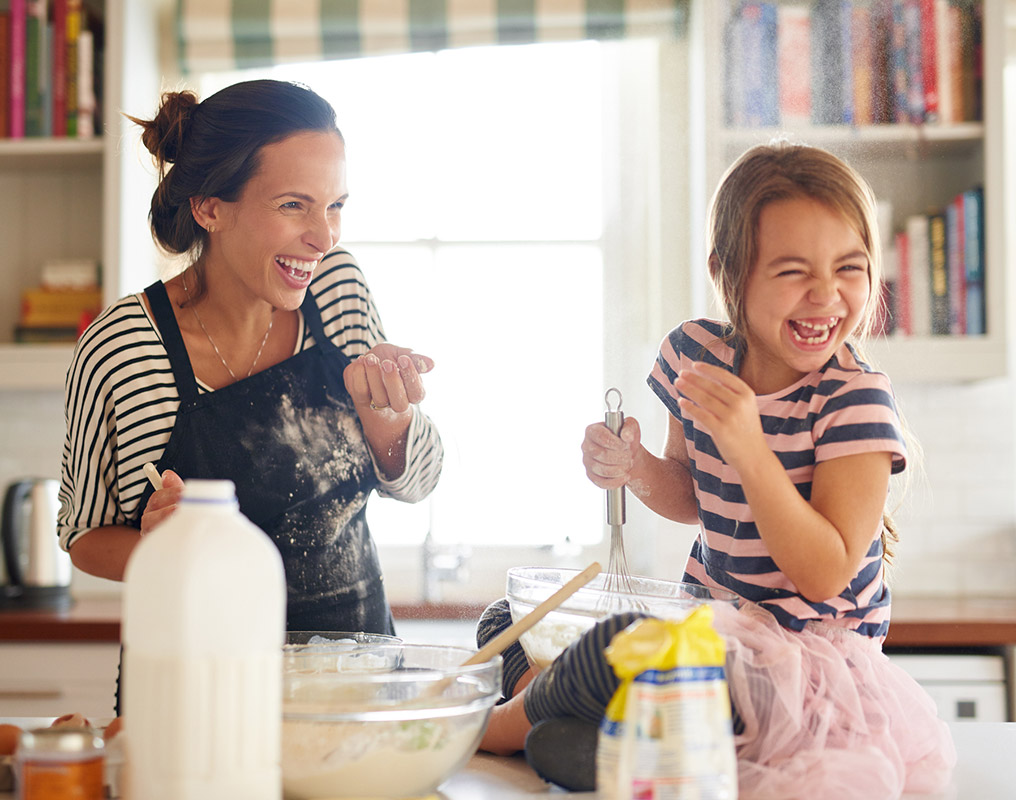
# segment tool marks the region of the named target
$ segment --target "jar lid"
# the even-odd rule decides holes
[[[104,749],[103,739],[92,728],[73,728],[69,727],[55,728],[50,727],[23,731],[20,738],[18,752],[21,757],[29,754],[42,755],[64,754],[68,755],[90,753]]]

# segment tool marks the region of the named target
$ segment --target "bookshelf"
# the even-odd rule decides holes
[[[861,124],[813,124],[807,116],[781,113],[776,121],[763,114],[748,121],[732,111],[731,92],[740,92],[744,87],[731,88],[726,70],[733,68],[725,53],[731,39],[729,15],[743,4],[734,0],[692,2],[690,50],[691,54],[692,152],[705,155],[693,162],[693,229],[704,230],[709,199],[724,170],[748,147],[781,137],[829,149],[856,167],[870,182],[877,196],[892,205],[892,231],[905,230],[907,219],[945,206],[958,194],[980,184],[984,190],[985,333],[978,335],[892,335],[871,340],[865,349],[873,362],[898,382],[947,382],[981,380],[1007,374],[1006,285],[1005,166],[1003,87],[1005,4],[992,0],[977,0],[982,14],[981,50],[983,62],[980,113],[956,114],[952,121],[896,121]],[[789,7],[804,15],[814,11],[812,0],[780,0],[766,4],[778,14]],[[779,57],[769,60],[776,73],[765,75],[773,86],[779,83]],[[709,295],[703,274],[697,295],[704,308]],[[703,263],[698,240],[691,255],[691,264]],[[881,0],[855,3],[873,9]],[[816,92],[814,72],[810,72],[812,93]]]
[[[141,287],[154,275],[155,265],[146,217],[153,178],[142,156],[124,143],[130,126],[120,115],[121,108],[144,113],[154,108],[160,87],[159,63],[159,19],[171,6],[170,0],[83,0],[87,11],[102,19],[102,116],[94,136],[83,138],[40,136],[0,139],[0,238],[5,246],[0,265],[0,278],[6,290],[0,297],[0,390],[61,390],[73,348],[72,344],[14,343],[14,329],[18,319],[21,292],[38,285],[41,265],[45,259],[88,258],[99,261],[104,304]]]

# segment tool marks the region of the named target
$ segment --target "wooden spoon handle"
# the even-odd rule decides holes
[[[552,611],[601,572],[602,568],[599,562],[595,562],[571,579],[552,595],[538,605],[527,615],[504,630],[463,663],[462,666],[483,663],[500,653]]]

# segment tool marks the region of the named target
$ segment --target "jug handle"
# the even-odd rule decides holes
[[[23,587],[24,582],[17,547],[15,526],[16,518],[16,511],[30,491],[31,487],[31,481],[18,481],[8,486],[4,497],[2,524],[0,528],[0,538],[2,538],[4,560],[10,585],[14,587]]]

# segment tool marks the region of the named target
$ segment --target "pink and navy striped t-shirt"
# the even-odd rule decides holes
[[[674,381],[684,366],[698,360],[738,372],[743,349],[732,338],[729,323],[701,319],[683,323],[665,337],[647,383],[683,426],[699,511],[700,531],[689,556],[684,581],[726,588],[768,609],[787,629],[802,630],[808,620],[823,620],[881,640],[888,630],[891,594],[885,583],[881,523],[872,533],[872,542],[857,574],[840,595],[822,602],[809,602],[777,567],[759,535],[736,471],[723,461],[711,437],[680,414]],[[905,469],[906,448],[889,378],[859,361],[851,345],[844,345],[820,370],[810,373],[781,391],[756,397],[765,438],[803,497],[810,500],[812,475],[817,462],[868,452],[891,452],[893,474]]]

